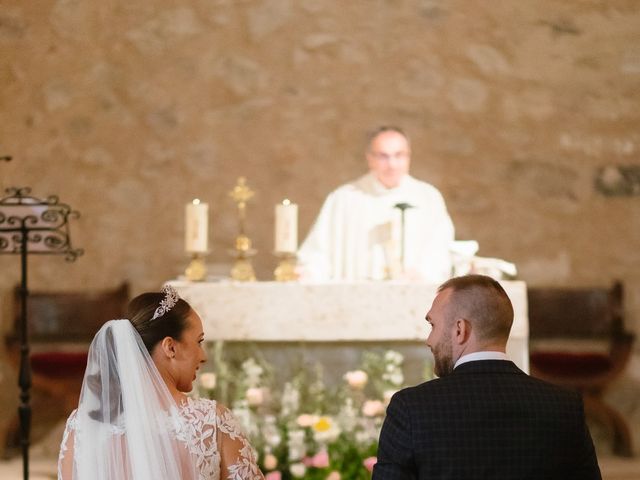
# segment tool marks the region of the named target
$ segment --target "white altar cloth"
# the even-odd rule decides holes
[[[355,341],[425,341],[429,333],[429,326],[424,318],[436,294],[437,285],[416,283],[384,282],[331,283],[265,282],[242,283],[229,281],[208,282],[168,281],[178,292],[201,315],[207,340],[243,341],[326,342]],[[527,298],[525,282],[503,280],[502,284],[513,303],[515,315],[507,350],[509,357],[525,372],[529,371]]]

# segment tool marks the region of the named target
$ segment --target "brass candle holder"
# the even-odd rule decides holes
[[[297,257],[296,253],[290,252],[275,252],[274,255],[280,259],[278,265],[274,271],[274,276],[275,280],[281,282],[294,281],[298,280],[299,276],[296,269],[297,265]]]
[[[206,277],[207,271],[205,261],[206,252],[190,252],[191,258],[190,262],[185,271],[185,277],[190,281],[203,281]]]
[[[230,272],[232,279],[238,281],[256,281],[255,273],[250,258],[255,255],[257,251],[251,247],[251,239],[245,234],[246,211],[247,202],[256,194],[247,186],[245,177],[239,177],[237,183],[233,189],[229,194],[233,200],[237,203],[239,220],[239,233],[235,240],[234,250],[230,250],[230,254],[236,258],[236,260]]]

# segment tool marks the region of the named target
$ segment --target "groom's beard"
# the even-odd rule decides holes
[[[450,374],[453,370],[454,364],[452,352],[452,348],[450,334],[447,338],[443,338],[440,342],[431,349],[435,361],[434,372],[439,378]]]

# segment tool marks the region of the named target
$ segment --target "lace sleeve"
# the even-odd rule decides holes
[[[74,442],[76,421],[76,410],[74,410],[68,418],[60,447],[58,462],[58,480],[71,480],[73,475]]]
[[[219,447],[221,458],[221,479],[236,480],[263,480],[264,478],[258,466],[254,451],[241,429],[236,419],[230,411],[225,407],[218,404],[216,408],[217,412],[217,442]]]

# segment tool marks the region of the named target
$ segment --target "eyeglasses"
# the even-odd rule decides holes
[[[409,158],[409,153],[405,151],[395,152],[396,153],[376,152],[370,152],[370,154],[375,160],[380,161],[384,161],[386,162],[394,160],[404,160]]]

